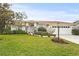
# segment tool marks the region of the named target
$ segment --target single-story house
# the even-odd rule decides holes
[[[40,27],[45,27],[49,33],[59,34],[58,33],[58,25],[59,27],[60,34],[72,34],[73,23],[66,22],[56,21],[15,21],[15,24],[13,25],[11,25],[11,30],[16,30],[21,29],[28,32],[28,33],[32,32],[30,33],[34,33],[34,31],[38,29]],[[29,25],[32,24],[34,26]]]

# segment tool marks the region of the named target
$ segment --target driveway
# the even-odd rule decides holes
[[[60,37],[65,39],[74,43],[79,44],[79,36],[75,35],[60,35]]]

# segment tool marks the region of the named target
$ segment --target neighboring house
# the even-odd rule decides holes
[[[73,29],[79,29],[79,20],[78,20],[73,23],[74,25]]]
[[[73,23],[64,22],[52,21],[15,21],[15,25],[13,25],[11,26],[11,30],[16,30],[21,29],[28,32],[29,33],[34,33],[34,31],[39,31],[37,30],[39,27],[43,27],[47,29],[47,32],[51,33],[58,34],[58,25],[60,28],[60,34],[72,34]],[[32,22],[33,26],[30,25]]]

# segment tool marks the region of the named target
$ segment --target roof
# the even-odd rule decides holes
[[[22,25],[20,24],[22,23],[23,24],[30,23],[34,23],[43,24],[47,25],[47,24],[51,25],[55,24],[55,25],[59,23],[59,24],[63,25],[61,24],[68,25],[73,25],[73,23],[68,22],[56,21],[35,21],[31,20],[27,21],[19,20],[15,20],[16,24]]]
[[[39,21],[37,22],[49,23],[65,23],[72,24],[70,22],[66,22],[58,21]]]

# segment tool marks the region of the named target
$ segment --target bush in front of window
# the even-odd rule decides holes
[[[11,31],[11,34],[26,34],[28,33],[24,31],[19,29],[20,30],[15,30]]]
[[[38,30],[39,31],[47,32],[46,28],[42,27],[39,27]]]

